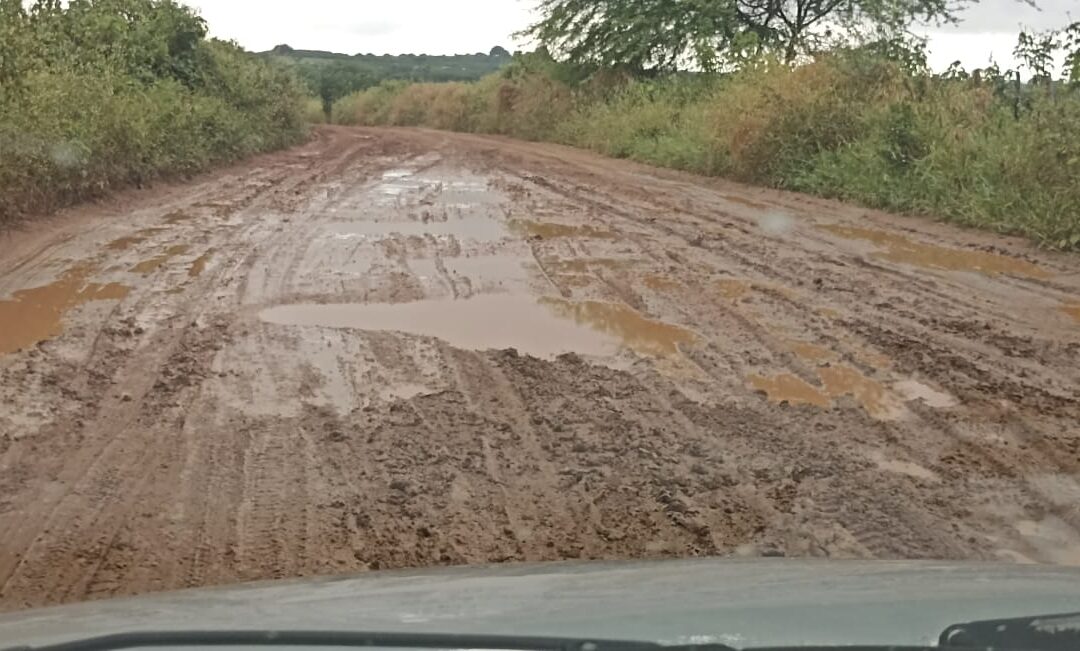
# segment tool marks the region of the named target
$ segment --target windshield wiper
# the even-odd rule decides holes
[[[940,648],[969,648],[992,647],[999,649],[1029,649],[1035,651],[1075,651],[1080,649],[1080,613],[1065,614],[990,620],[953,625],[946,629],[939,638]]]

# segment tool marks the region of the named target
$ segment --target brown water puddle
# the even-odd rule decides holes
[[[693,333],[669,324],[645,318],[625,305],[589,301],[580,303],[556,298],[540,298],[511,294],[482,294],[465,300],[438,299],[396,304],[303,304],[274,307],[261,311],[260,318],[267,322],[283,325],[315,326],[380,331],[396,331],[439,338],[456,347],[476,350],[513,348],[530,355],[547,358],[570,352],[593,356],[612,356],[622,345],[643,354],[660,357],[678,355],[678,345],[695,339]]]
[[[765,392],[769,400],[775,402],[787,402],[795,405],[806,404],[825,408],[831,405],[831,399],[812,385],[792,374],[787,373],[769,377],[753,375],[748,378],[751,384],[756,390]]]
[[[1080,304],[1073,304],[1069,305],[1061,306],[1060,310],[1065,314],[1080,323]]]
[[[108,250],[113,251],[124,251],[135,245],[143,242],[151,236],[163,230],[159,228],[147,228],[139,231],[132,235],[121,237],[110,242],[104,247]]]
[[[176,245],[166,249],[164,253],[155,257],[141,262],[133,266],[130,271],[134,273],[149,274],[157,270],[172,258],[187,253],[190,247],[187,245]]]
[[[646,287],[654,290],[663,292],[680,290],[683,286],[679,282],[667,277],[654,274],[651,274],[644,277],[643,282]]]
[[[751,287],[750,283],[744,280],[730,279],[720,279],[716,284],[719,292],[722,297],[737,303],[742,298],[750,291]]]
[[[835,358],[836,354],[832,350],[818,345],[805,342],[793,342],[789,344],[790,350],[796,355],[805,361],[815,363],[824,361]]]
[[[189,277],[195,278],[201,276],[214,252],[211,248],[191,263],[188,272]]]
[[[837,365],[817,368],[817,372],[821,387],[817,387],[790,373],[786,373],[770,377],[755,375],[748,378],[754,388],[767,394],[770,401],[777,402],[787,402],[791,404],[808,404],[824,408],[830,406],[832,401],[847,395],[853,397],[870,416],[882,420],[893,420],[903,413],[902,406],[890,395],[882,384],[866,377],[853,368]]]
[[[527,220],[510,220],[509,225],[512,231],[530,237],[539,237],[543,239],[548,239],[574,237],[601,239],[614,239],[617,235],[612,231],[587,225],[573,225]]]
[[[822,225],[818,228],[845,238],[870,241],[883,249],[875,257],[897,263],[904,263],[920,267],[953,271],[979,272],[987,275],[1010,274],[1035,278],[1046,278],[1052,275],[1033,263],[1009,256],[985,252],[949,248],[916,241],[897,234],[873,229],[835,225]]]
[[[302,304],[274,307],[262,311],[259,317],[268,322],[283,325],[316,326],[376,331],[394,331],[439,338],[458,348],[477,350],[512,348],[537,357],[548,358],[571,352],[585,355],[604,356],[615,354],[620,341],[610,335],[563,318],[531,296],[510,294],[482,294],[465,300],[438,299],[396,304]]]
[[[868,378],[855,369],[845,366],[818,367],[817,372],[823,384],[825,393],[835,399],[845,395],[850,395],[863,406],[867,413],[876,418],[884,420],[895,419],[900,413],[900,404],[890,396],[882,384]]]
[[[62,318],[66,312],[82,304],[93,301],[122,299],[128,295],[130,288],[118,283],[100,284],[87,282],[88,277],[96,270],[92,265],[84,264],[69,269],[54,282],[40,287],[16,291],[11,299],[0,301],[0,355],[17,351],[58,335],[62,332]]]
[[[573,302],[562,299],[545,297],[540,301],[558,315],[617,338],[627,347],[643,355],[659,357],[678,356],[680,344],[687,344],[696,340],[696,336],[689,330],[663,322],[646,318],[635,310],[623,304],[594,301]]]
[[[884,369],[892,366],[892,359],[886,355],[874,351],[858,348],[853,350],[853,357],[861,363],[876,369]]]

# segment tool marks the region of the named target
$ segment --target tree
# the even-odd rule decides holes
[[[776,49],[789,61],[816,48],[822,40],[835,36],[872,32],[880,36],[896,32],[916,21],[952,21],[955,10],[968,0],[540,0],[541,19],[521,34],[535,39],[560,57],[572,62],[605,66],[626,66],[636,71],[671,70],[685,64],[712,71],[733,53],[747,49]]]
[[[490,51],[489,55],[490,57],[507,58],[511,57],[511,53],[501,46],[494,46]]]
[[[333,62],[335,63],[321,65],[317,68],[317,72],[311,82],[322,103],[322,106],[327,122],[331,122],[333,104],[339,99],[355,91],[365,89],[378,83],[375,77],[366,70],[349,64],[345,62]]]
[[[1064,33],[1066,53],[1065,64],[1065,76],[1071,83],[1080,85],[1080,21],[1077,21],[1065,28]]]
[[[1055,53],[1062,45],[1057,32],[1051,31],[1040,33],[1030,33],[1023,31],[1019,34],[1017,44],[1014,49],[1014,55],[1032,74],[1032,82],[1050,84],[1053,76]]]

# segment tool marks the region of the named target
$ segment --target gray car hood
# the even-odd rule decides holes
[[[648,640],[669,643],[716,642],[739,646],[837,644],[932,644],[947,625],[974,620],[1080,611],[1080,568],[914,562],[868,562],[711,559],[644,563],[570,563],[490,566],[403,572],[383,572],[340,578],[271,582],[171,593],[12,613],[0,617],[0,640],[7,645],[34,645],[118,632],[204,629],[347,630],[536,635]]]

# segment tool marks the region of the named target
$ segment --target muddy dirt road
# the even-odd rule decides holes
[[[0,243],[0,609],[9,610],[107,596],[248,580],[418,566],[527,560],[728,555],[989,559],[1080,564],[1080,258],[1038,252],[1016,240],[604,159],[559,147],[432,132],[322,129],[311,143],[179,185],[136,192],[76,209]]]

